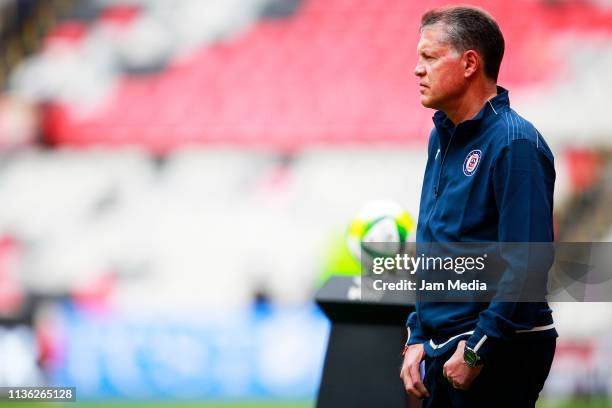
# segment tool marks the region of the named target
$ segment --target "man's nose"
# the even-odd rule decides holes
[[[424,67],[420,64],[417,64],[414,69],[414,74],[419,77],[420,77],[424,76],[425,72],[425,71]]]

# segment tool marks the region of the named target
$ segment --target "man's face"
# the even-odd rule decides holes
[[[414,71],[419,80],[420,103],[426,107],[443,111],[452,105],[465,91],[467,83],[464,73],[464,66],[461,54],[449,45],[446,40],[446,32],[444,26],[440,24],[427,26],[422,30],[420,40],[417,46],[418,61]]]

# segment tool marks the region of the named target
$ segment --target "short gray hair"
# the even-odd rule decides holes
[[[491,79],[497,81],[505,47],[504,38],[496,21],[485,11],[476,7],[460,6],[451,6],[429,10],[421,18],[420,30],[422,31],[425,27],[440,23],[444,25],[446,29],[448,42],[455,49],[460,52],[468,50],[475,50],[482,56],[485,75]]]

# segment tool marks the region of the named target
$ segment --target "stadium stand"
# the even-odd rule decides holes
[[[306,0],[291,17],[254,22],[266,2],[244,0],[224,3],[184,1],[171,11],[156,2],[143,2],[138,9],[113,6],[87,25],[85,30],[61,26],[47,38],[78,43],[70,50],[47,47],[41,55],[42,61],[31,60],[16,71],[11,82],[16,92],[53,101],[46,114],[46,133],[50,143],[82,146],[93,144],[125,145],[138,144],[160,153],[189,142],[234,143],[291,149],[314,143],[387,142],[422,141],[430,125],[429,113],[419,108],[417,99],[409,92],[417,25],[414,15],[428,4],[410,5],[400,1],[388,1],[382,9],[368,2]],[[510,43],[501,82],[516,91],[518,106],[541,113],[544,129],[559,138],[568,137],[575,128],[550,123],[558,104],[571,100],[570,90],[581,89],[590,95],[588,107],[594,107],[599,100],[590,88],[578,85],[592,76],[579,76],[580,68],[572,66],[574,60],[584,61],[586,53],[591,69],[607,70],[610,52],[600,52],[600,47],[575,54],[577,38],[611,35],[612,12],[584,3],[573,2],[550,6],[542,2],[522,1],[526,13],[511,13],[502,2],[486,5],[494,15],[498,15]],[[39,75],[46,61],[66,60],[66,67],[53,63],[54,76]],[[154,76],[125,75],[131,71],[158,69],[167,61],[169,67]],[[567,87],[554,91],[556,80],[568,76],[574,78]],[[185,16],[208,16],[206,21],[193,21]],[[107,61],[87,57],[93,55],[107,55]],[[528,86],[531,93],[520,99]],[[547,98],[557,92],[564,96]],[[92,105],[83,113],[83,104]],[[172,136],[163,130],[172,127]]]

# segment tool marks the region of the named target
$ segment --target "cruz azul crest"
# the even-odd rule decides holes
[[[481,158],[482,153],[481,150],[472,150],[467,156],[464,162],[463,167],[463,171],[466,176],[472,176],[475,172],[477,168]]]

